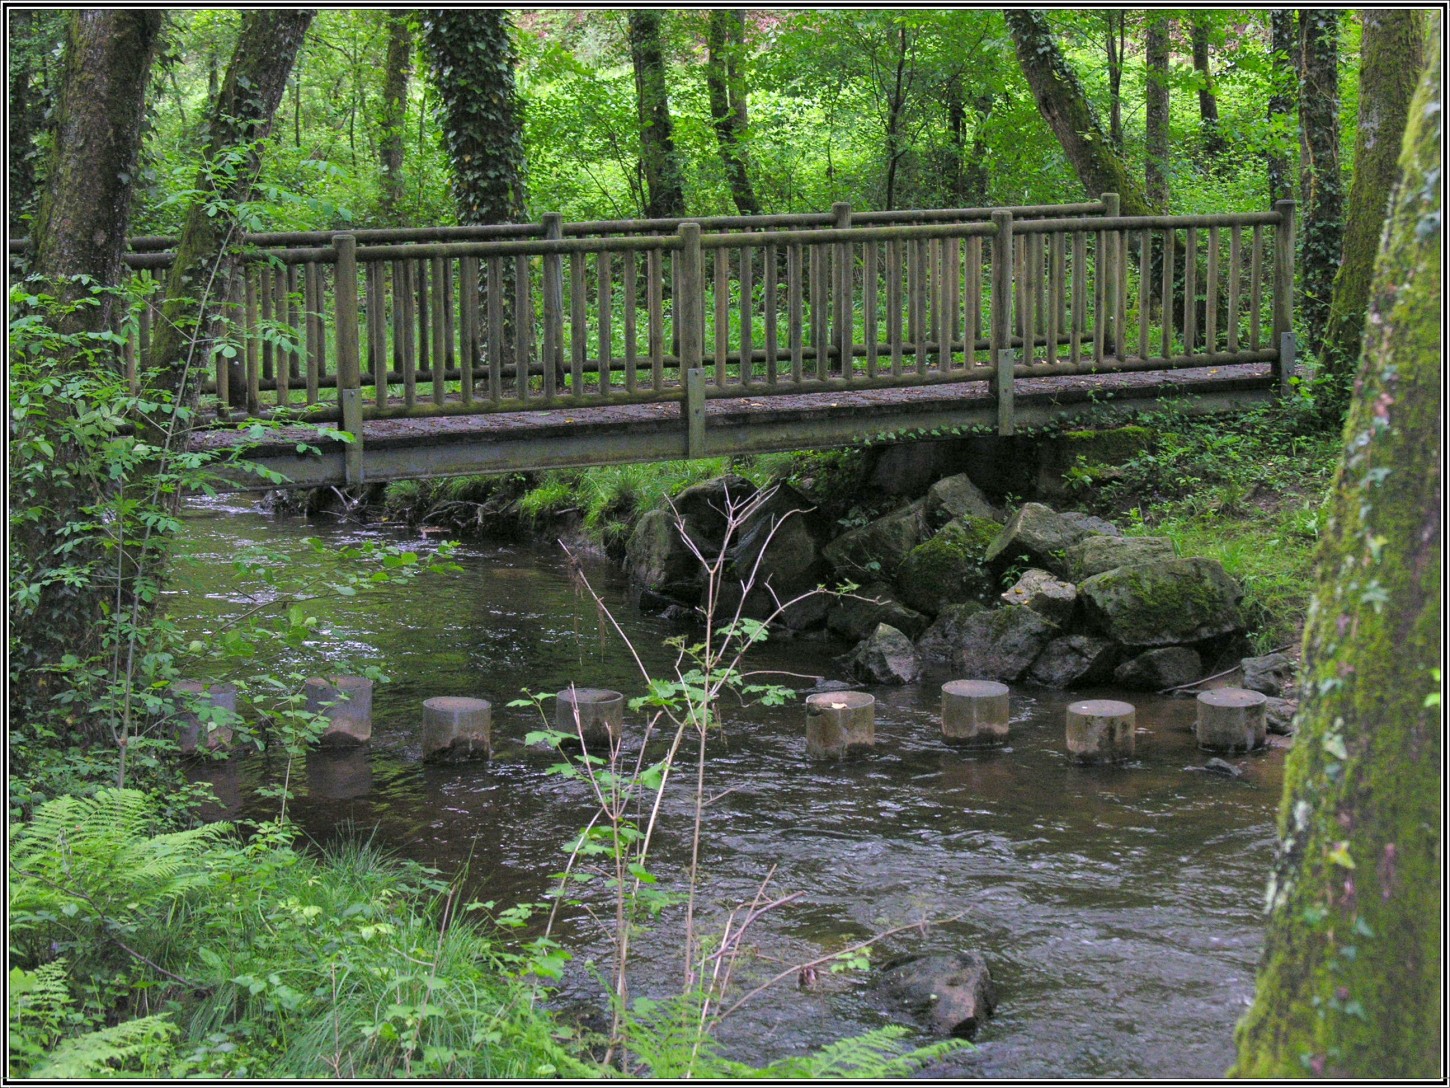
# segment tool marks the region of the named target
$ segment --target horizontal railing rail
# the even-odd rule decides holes
[[[363,420],[680,401],[696,448],[707,400],[984,380],[997,400],[999,429],[1012,433],[1015,379],[1269,362],[1282,383],[1292,362],[1293,202],[1280,202],[1271,213],[1122,217],[1115,193],[1099,202],[1043,208],[851,214],[842,204],[829,216],[723,217],[573,225],[548,215],[537,233],[358,232],[259,236],[287,243],[244,252],[227,282],[220,319],[207,331],[209,377],[201,389],[217,420],[300,418],[337,422],[360,438]],[[155,283],[128,337],[128,366],[144,358],[160,304],[158,271],[169,254],[128,254],[136,276]]]

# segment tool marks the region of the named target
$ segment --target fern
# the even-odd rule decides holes
[[[174,1040],[178,1028],[163,1016],[147,1016],[63,1040],[49,1057],[30,1071],[31,1077],[53,1079],[82,1078],[122,1074],[153,1075],[164,1070],[174,1055]]]
[[[69,991],[66,961],[58,960],[41,966],[33,972],[14,967],[9,974],[8,1001],[9,1052],[8,1066],[9,1076],[24,1076],[31,1066],[50,1052],[73,1015],[74,1002]]]
[[[926,1065],[955,1052],[973,1048],[963,1039],[950,1039],[907,1050],[902,1040],[908,1033],[908,1028],[892,1025],[835,1042],[810,1055],[782,1059],[760,1070],[753,1075],[794,1079],[883,1079],[908,1077]]]

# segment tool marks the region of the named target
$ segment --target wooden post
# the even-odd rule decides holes
[[[993,246],[991,321],[995,368],[993,388],[998,404],[998,434],[1007,436],[1014,434],[1014,353],[1010,350],[1013,241],[1011,212],[998,209],[991,214],[996,233]]]
[[[543,396],[546,401],[552,401],[556,388],[562,390],[565,378],[562,356],[563,293],[561,256],[555,252],[543,255],[543,306],[544,318],[543,341]],[[545,213],[542,217],[546,241],[562,239],[562,215],[558,213]]]
[[[337,382],[343,429],[353,437],[344,449],[344,479],[348,486],[364,483],[362,417],[358,316],[358,282],[355,235],[339,234],[332,237],[336,255],[335,286],[335,339],[337,359]]]
[[[839,357],[842,378],[848,380],[852,377],[853,309],[853,290],[852,247],[850,243],[840,243],[835,247],[834,308],[834,341]],[[831,205],[835,229],[849,229],[851,222],[851,205],[847,202],[837,202]]]
[[[1285,334],[1292,334],[1293,306],[1295,228],[1295,200],[1280,200],[1273,205],[1281,220],[1275,234],[1274,255],[1273,344],[1281,352],[1273,365],[1281,391],[1287,390],[1293,367],[1292,340],[1286,342]],[[1289,354],[1285,354],[1285,343],[1289,344]]]
[[[1120,250],[1121,231],[1112,231],[1107,234],[1104,252],[1099,255],[1098,275],[1104,282],[1104,307],[1100,320],[1104,329],[1104,351],[1109,354],[1122,356],[1117,343],[1121,331],[1115,327],[1113,318],[1117,311],[1118,285],[1117,267],[1122,258]],[[1120,194],[1110,192],[1102,194],[1105,218],[1117,217],[1120,213]]]
[[[689,435],[688,452],[691,458],[698,457],[703,446],[704,410],[703,329],[704,300],[703,295],[703,261],[700,243],[700,226],[698,222],[689,221],[679,224],[680,247],[676,257],[677,277],[676,320],[680,341],[680,368],[685,378],[686,398],[682,405],[686,417]]]

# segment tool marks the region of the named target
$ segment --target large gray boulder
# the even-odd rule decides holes
[[[1265,711],[1267,732],[1278,735],[1290,736],[1294,734],[1294,717],[1298,708],[1298,700],[1271,697],[1266,698]]]
[[[924,503],[919,501],[844,534],[822,548],[822,554],[838,576],[860,582],[893,576],[908,554],[925,537]]]
[[[829,582],[829,570],[820,553],[820,542],[809,501],[787,485],[779,485],[738,529],[731,544],[725,582],[721,589],[721,607],[732,612],[747,581],[753,579],[752,591],[745,601],[742,613],[753,618],[767,618],[781,603],[800,597]],[[785,610],[780,619],[786,627],[798,630],[821,624],[835,603],[827,594],[806,597]]]
[[[1114,644],[1108,640],[1084,634],[1076,634],[1052,639],[1034,661],[1025,678],[1044,687],[1063,689],[1102,682],[1110,676],[1117,652]]]
[[[1280,698],[1293,693],[1296,680],[1296,666],[1293,659],[1281,652],[1257,657],[1243,658],[1240,663],[1243,677],[1242,687],[1259,692],[1271,697]]]
[[[1059,629],[1037,613],[1027,608],[1009,605],[972,616],[962,626],[962,633],[953,659],[966,678],[1014,681],[1025,672],[1052,639],[1060,633]]]
[[[977,952],[967,951],[953,954],[927,956],[889,967],[882,973],[878,985],[899,1005],[923,1020],[933,1035],[973,1038],[981,1023],[993,1013],[997,1003],[997,993],[984,958]]]
[[[1067,627],[1077,607],[1077,590],[1071,583],[1061,580],[1043,569],[1031,568],[1025,572],[1015,585],[999,595],[1005,603],[1029,608],[1061,627]]]
[[[879,625],[855,650],[840,662],[852,676],[859,680],[883,684],[905,684],[915,680],[920,673],[920,661],[914,645],[907,636],[895,628],[883,623]]]
[[[1000,534],[988,549],[985,559],[995,567],[1004,569],[1023,561],[1028,565],[1045,569],[1063,578],[1070,574],[1066,554],[1070,547],[1091,534],[1118,535],[1118,530],[1108,522],[1077,513],[1061,514],[1040,503],[1025,503],[1008,521]]]
[[[924,661],[935,663],[950,663],[955,661],[957,650],[963,638],[967,622],[973,617],[986,611],[985,606],[975,601],[946,605],[917,641],[917,648]]]
[[[626,546],[625,568],[632,581],[655,594],[690,603],[699,599],[701,567],[682,538],[674,512],[665,507],[646,512],[637,522]]]
[[[1216,560],[1201,557],[1158,561],[1114,568],[1086,579],[1078,588],[1088,621],[1096,631],[1126,646],[1139,649],[1188,644],[1240,632],[1243,626],[1239,605],[1243,591]]]
[[[1121,566],[1176,558],[1176,554],[1172,540],[1165,537],[1121,537],[1096,534],[1085,537],[1066,549],[1066,556],[1069,578],[1078,583],[1088,577]]]
[[[893,589],[887,583],[875,582],[863,587],[851,595],[841,597],[828,614],[826,620],[828,629],[839,636],[852,642],[858,642],[867,637],[881,623],[886,623],[914,638],[920,635],[930,622],[928,617],[908,607],[895,598]]]
[[[1148,650],[1122,663],[1114,672],[1114,679],[1119,685],[1137,690],[1158,691],[1194,683],[1203,676],[1202,660],[1197,652],[1188,647],[1173,646]]]
[[[924,511],[928,526],[936,530],[952,521],[970,515],[1000,523],[1003,519],[1003,513],[991,504],[965,472],[938,480],[926,493]]]
[[[948,524],[909,552],[896,572],[896,580],[903,602],[919,611],[935,615],[948,604],[984,597],[994,588],[991,572],[985,564],[985,553],[991,542],[1000,531],[1000,527],[989,519],[968,515]]]
[[[739,507],[752,498],[758,489],[751,481],[739,476],[728,474],[687,487],[671,500],[673,507],[684,520],[687,534],[699,545],[707,558],[718,556],[725,532],[728,512],[732,507]]]

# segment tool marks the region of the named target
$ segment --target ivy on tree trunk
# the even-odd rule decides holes
[[[1442,768],[1441,661],[1442,482],[1441,477],[1442,74],[1438,17],[1426,71],[1412,102],[1400,161],[1401,177],[1375,268],[1361,363],[1318,558],[1317,584],[1306,621],[1298,737],[1287,761],[1276,856],[1268,888],[1268,929],[1254,1003],[1239,1027],[1236,1074],[1243,1077],[1432,1078],[1441,1075]]]
[[[1294,13],[1292,9],[1275,9],[1270,12],[1270,66],[1271,92],[1268,99],[1267,112],[1271,141],[1288,143],[1293,137],[1292,123],[1297,79],[1294,57],[1297,49],[1294,28]],[[1277,201],[1293,198],[1290,159],[1282,147],[1273,147],[1265,154],[1270,206]]]
[[[748,127],[747,89],[742,70],[742,54],[744,47],[744,11],[714,8],[708,17],[706,79],[712,117],[722,161],[736,207],[742,215],[760,215],[760,205],[751,182],[746,154],[746,139]]]
[[[1340,11],[1332,9],[1309,9],[1301,12],[1300,60],[1301,210],[1300,250],[1302,315],[1310,351],[1318,355],[1324,340],[1335,274],[1341,255],[1343,232],[1343,184],[1340,165],[1338,50]]]
[[[403,170],[406,111],[413,56],[413,35],[409,15],[401,12],[390,12],[386,15],[389,35],[385,64],[382,111],[380,121],[379,155],[383,186],[381,209],[388,226],[402,225],[399,218],[405,190]]]
[[[633,8],[628,14],[628,35],[635,79],[641,147],[640,165],[645,178],[647,198],[645,213],[648,218],[679,218],[685,215],[682,165],[674,142],[666,79],[666,69],[661,39],[659,11]]]
[[[1155,11],[1148,14],[1145,56],[1146,73],[1145,86],[1146,108],[1145,116],[1146,136],[1145,190],[1148,203],[1158,211],[1165,212],[1169,209],[1170,191],[1169,172],[1170,150],[1170,93],[1169,78],[1171,17],[1164,11]]]

